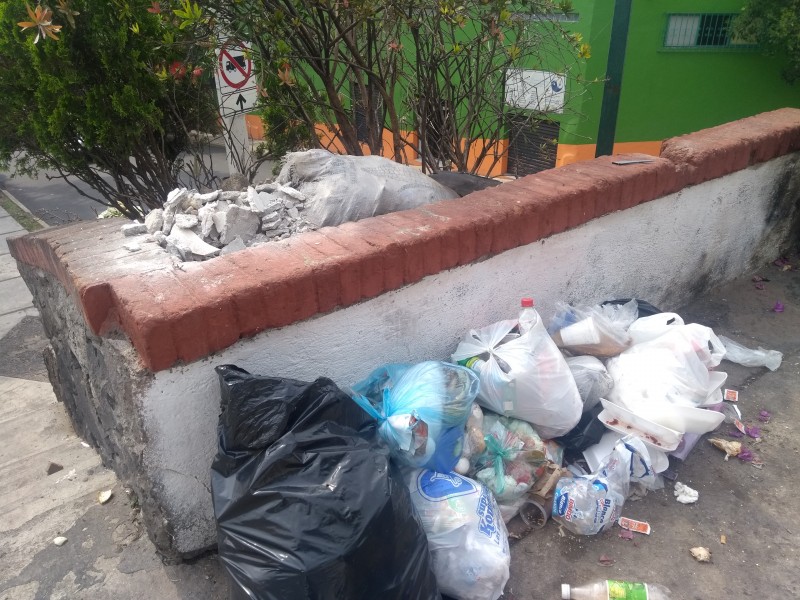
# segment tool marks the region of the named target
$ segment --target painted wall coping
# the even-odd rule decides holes
[[[92,331],[101,336],[117,330],[129,337],[146,368],[154,372],[199,359],[267,329],[281,327],[366,300],[434,274],[549,237],[609,213],[641,204],[800,149],[800,108],[774,111],[664,141],[660,157],[635,154],[604,157],[538,173],[461,198],[302,234],[284,241],[255,247],[204,262],[174,265],[170,257],[157,246],[132,253],[121,246],[129,241],[120,234],[121,219],[84,222],[53,228],[9,239],[10,251],[16,260],[54,275],[75,296]],[[651,162],[621,166],[611,162],[622,159],[643,159]]]

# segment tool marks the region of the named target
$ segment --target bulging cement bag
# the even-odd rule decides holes
[[[487,488],[477,482],[454,473],[441,473],[429,470],[410,471],[409,487],[412,501],[420,517],[427,536],[437,582],[442,593],[458,600],[496,600],[500,597],[509,578],[510,556],[507,531],[495,500]]]
[[[466,361],[479,375],[480,383],[479,403],[494,412],[524,420],[532,424],[543,439],[557,437],[570,431],[579,421],[582,411],[582,401],[571,372],[563,356],[550,337],[539,319],[530,331],[523,335],[513,334],[518,323],[513,320],[501,321],[484,328],[470,331],[459,344],[451,359],[456,362]]]
[[[438,183],[416,169],[379,156],[356,156],[332,154],[326,150],[316,149],[302,152],[289,153],[275,183],[290,186],[300,191],[306,198],[304,216],[318,226],[332,226],[373,216],[410,209],[441,200],[460,197],[457,193]]]
[[[252,375],[231,365],[216,368],[220,378],[222,402],[218,433],[219,448],[210,473],[220,559],[232,579],[231,600],[359,600],[424,598],[431,600],[440,599],[424,529],[416,515],[406,483],[375,430],[374,420],[328,379],[321,378],[312,383]]]

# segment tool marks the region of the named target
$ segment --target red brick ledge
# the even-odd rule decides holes
[[[20,262],[51,272],[77,298],[91,329],[99,336],[117,328],[130,338],[146,368],[157,371],[202,358],[266,329],[277,328],[362,301],[418,281],[424,277],[548,237],[614,211],[626,209],[726,173],[800,149],[800,110],[784,109],[665,142],[661,158],[621,154],[617,159],[647,159],[648,163],[616,166],[609,156],[540,173],[458,199],[303,234],[284,242],[253,248],[201,263],[187,263],[175,270],[168,256],[158,248],[131,254],[121,246],[128,241],[119,234],[120,220],[89,222],[51,229],[8,240],[12,255]]]

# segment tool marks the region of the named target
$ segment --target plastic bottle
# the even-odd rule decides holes
[[[669,600],[671,593],[669,589],[660,585],[612,580],[605,580],[581,586],[575,587],[562,583],[562,600]]]
[[[532,298],[521,298],[521,310],[518,318],[520,334],[523,335],[529,332],[537,323],[540,317],[534,307],[534,302]]]

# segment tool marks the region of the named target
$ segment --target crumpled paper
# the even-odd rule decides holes
[[[696,502],[699,498],[699,492],[680,482],[675,482],[674,493],[678,502],[685,504],[690,504]]]

